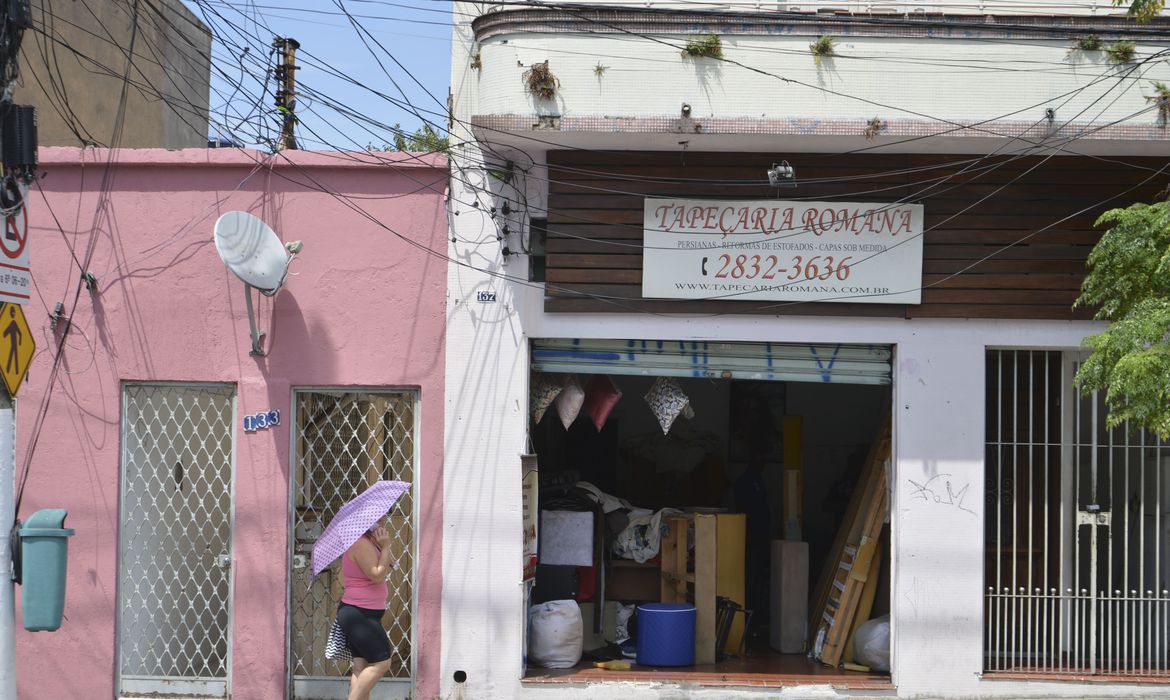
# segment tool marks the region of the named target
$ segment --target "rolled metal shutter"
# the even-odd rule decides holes
[[[683,377],[878,385],[890,385],[892,374],[892,347],[887,345],[776,343],[644,340],[538,339],[532,341],[532,369],[543,372]]]

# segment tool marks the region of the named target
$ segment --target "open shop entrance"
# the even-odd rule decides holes
[[[526,458],[526,550],[530,580],[527,683],[587,682],[645,680],[762,687],[812,683],[857,689],[889,689],[889,505],[891,373],[891,346],[619,340],[537,340],[532,347],[530,432],[534,454]]]

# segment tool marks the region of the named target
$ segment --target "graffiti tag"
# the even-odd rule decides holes
[[[950,506],[971,514],[976,515],[975,511],[963,504],[970,487],[969,483],[956,490],[950,479],[951,474],[939,474],[922,483],[911,480],[907,480],[915,488],[910,497],[915,500],[922,500],[945,506]]]

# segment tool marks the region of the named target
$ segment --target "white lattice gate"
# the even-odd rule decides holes
[[[294,450],[291,599],[290,604],[290,666],[296,698],[344,698],[348,692],[348,666],[324,659],[325,641],[342,592],[339,560],[310,583],[308,562],[313,543],[341,505],[375,481],[385,479],[415,482],[416,393],[412,392],[354,392],[306,390],[296,392]],[[385,684],[396,695],[410,694],[413,671],[414,492],[406,492],[390,514],[392,547],[398,565],[388,580],[390,593],[383,624],[390,640],[393,663]]]
[[[230,694],[231,562],[233,507],[233,456],[234,392],[231,387],[210,385],[128,384],[123,386],[118,628],[119,686],[122,695],[156,693],[225,697]]]

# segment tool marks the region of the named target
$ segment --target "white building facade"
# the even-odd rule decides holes
[[[1105,429],[1097,397],[1078,397],[1071,384],[1082,340],[1103,328],[1086,309],[1072,310],[1099,213],[1158,195],[1170,150],[1154,81],[1170,82],[1166,23],[1134,24],[1107,3],[742,2],[454,3],[446,405],[442,694],[468,698],[879,697],[1162,697],[1170,679],[1170,547],[1170,453],[1150,437]],[[833,435],[866,421],[850,411],[890,412],[891,427],[886,601],[891,623],[891,673],[878,682],[775,672],[686,677],[525,675],[526,585],[521,455],[541,450],[528,392],[538,373],[572,367],[550,359],[558,348],[583,348],[572,360],[621,377],[657,376],[630,355],[606,367],[592,350],[660,341],[665,365],[704,356],[695,391],[710,392],[709,413],[733,411],[720,381],[775,379],[786,382],[787,411],[805,414],[805,456],[845,461]],[[907,212],[901,240],[828,263],[821,247],[816,269],[791,276],[793,248],[775,244],[694,250],[651,243],[670,224],[671,206],[717,208],[709,222],[726,235],[740,217],[759,239],[824,242],[801,212],[819,204],[833,213],[825,224],[854,243],[875,231],[855,223],[866,212]],[[736,365],[735,356],[763,346],[793,351],[789,373]],[[783,249],[786,282],[765,289],[733,284]],[[872,356],[861,370],[825,362],[824,349]],[[689,41],[717,36],[722,57],[684,55]],[[716,277],[722,254],[729,279],[683,293],[689,274]],[[881,394],[820,393],[822,385],[883,386]],[[894,266],[892,250],[912,238],[917,252]],[[797,219],[786,227],[764,219],[793,206]],[[675,286],[675,293],[649,290],[651,277]],[[817,520],[817,503],[805,500],[806,527]],[[767,181],[772,167],[782,166],[778,188]],[[702,226],[702,211],[678,222]]]

